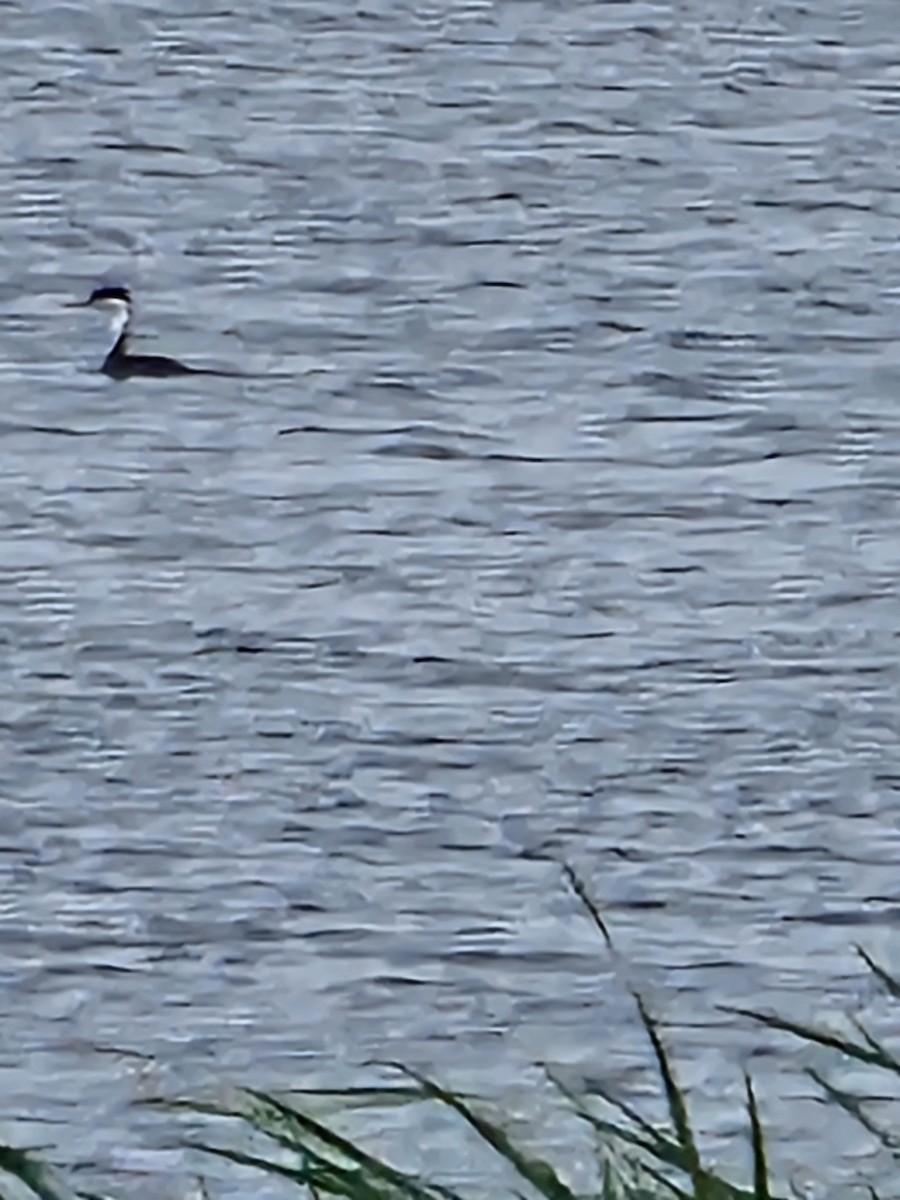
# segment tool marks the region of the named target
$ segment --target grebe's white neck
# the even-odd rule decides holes
[[[128,328],[131,316],[131,304],[121,298],[105,297],[93,301],[91,306],[104,313],[107,317],[112,335],[116,341]]]

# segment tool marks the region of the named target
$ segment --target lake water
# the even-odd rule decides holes
[[[625,982],[636,980],[663,1021],[712,1146],[724,1155],[742,1127],[740,1067],[755,1072],[779,1172],[815,1166],[823,1180],[879,1166],[858,1130],[820,1106],[789,1044],[719,1011],[718,1004],[747,1003],[805,1020],[847,1010],[883,1016],[853,948],[858,942],[890,964],[898,949],[898,471],[900,405],[896,6],[871,0],[856,7],[685,0],[678,4],[476,0],[259,3],[231,13],[212,1],[24,6],[1,2],[0,421],[1,1133],[79,1168],[78,1180],[181,1197],[193,1166],[177,1146],[183,1124],[138,1102],[238,1081],[272,1088],[372,1080],[368,1058],[398,1058],[457,1086],[495,1097],[572,1162],[572,1126],[541,1127],[537,1060],[638,1097],[657,1094]],[[62,308],[103,280],[130,283],[138,300],[142,347],[248,372],[250,378],[111,382],[95,371],[108,345],[94,315]],[[544,854],[572,861],[601,903],[629,969],[616,965]],[[433,1136],[432,1162],[463,1182],[480,1175],[452,1132]],[[411,1114],[372,1119],[372,1146],[403,1145]]]

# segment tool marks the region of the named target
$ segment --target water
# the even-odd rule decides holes
[[[639,983],[666,1020],[702,1123],[721,1154],[740,1124],[739,1066],[755,1070],[783,1171],[813,1162],[826,1178],[872,1165],[870,1144],[816,1104],[785,1043],[720,1013],[717,1003],[750,1003],[802,1019],[873,1004],[852,944],[890,960],[896,944],[898,453],[896,79],[892,7],[874,2],[832,14],[780,4],[411,3],[255,5],[251,14],[164,2],[2,9],[0,171],[2,693],[2,1057],[2,1130],[122,1189],[139,1172],[179,1196],[187,1178],[177,1119],[141,1108],[139,1099],[240,1081],[272,1087],[361,1081],[369,1057],[397,1058],[534,1114],[534,1061],[648,1094],[647,1053],[620,975],[543,853],[568,857],[592,885]],[[60,308],[110,278],[135,288],[147,349],[252,372],[253,379],[111,383],[94,372],[107,346],[92,317]],[[376,1147],[410,1128],[403,1112],[372,1126]],[[465,1179],[452,1133],[432,1154]],[[573,1162],[573,1131],[537,1130]]]

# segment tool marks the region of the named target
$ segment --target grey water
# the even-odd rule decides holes
[[[626,984],[637,981],[662,1019],[713,1152],[740,1160],[742,1066],[756,1075],[778,1172],[818,1185],[879,1166],[873,1143],[818,1101],[794,1047],[717,1007],[737,1002],[807,1020],[847,1011],[885,1018],[853,947],[897,958],[900,501],[900,184],[896,152],[900,103],[893,5],[681,0],[677,4],[478,0],[222,4],[0,4],[0,380],[0,1017],[0,1136],[43,1148],[86,1181],[180,1196],[198,1165],[180,1149],[183,1123],[141,1101],[242,1083],[277,1089],[383,1079],[367,1060],[395,1058],[497,1101],[577,1175],[588,1154],[569,1122],[544,1117],[540,1060],[587,1089],[597,1079],[652,1107],[657,1092]],[[108,279],[130,284],[139,304],[140,349],[248,372],[248,380],[109,381],[95,372],[107,344],[92,316],[62,307]],[[612,960],[547,856],[572,861],[601,903],[627,967]],[[455,1130],[430,1131],[429,1163],[459,1182],[481,1178]],[[414,1115],[402,1109],[370,1119],[371,1146],[406,1153]],[[216,1194],[257,1184],[223,1169]]]

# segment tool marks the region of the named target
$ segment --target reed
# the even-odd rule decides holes
[[[507,1133],[503,1121],[484,1105],[400,1063],[387,1064],[403,1079],[395,1087],[332,1092],[348,1110],[364,1102],[438,1105],[460,1123],[460,1137],[473,1138],[501,1161],[519,1181],[509,1194],[519,1200],[699,1200],[780,1200],[769,1174],[765,1132],[751,1078],[745,1074],[745,1110],[752,1169],[744,1184],[726,1178],[702,1158],[687,1097],[678,1080],[677,1067],[645,999],[632,988],[637,1017],[645,1033],[664,1104],[665,1120],[652,1122],[634,1106],[601,1086],[596,1089],[605,1109],[601,1112],[548,1071],[571,1119],[589,1126],[596,1154],[596,1188],[588,1192],[575,1190],[561,1169]],[[398,1169],[315,1113],[325,1094],[311,1092],[307,1102],[288,1101],[271,1092],[245,1089],[228,1105],[189,1100],[167,1102],[168,1107],[198,1116],[236,1119],[245,1136],[239,1148],[203,1138],[185,1139],[185,1145],[239,1166],[254,1169],[299,1187],[310,1200],[331,1196],[354,1200],[470,1200],[463,1192],[429,1178],[427,1170],[412,1172]],[[900,1060],[862,1022],[854,1021],[855,1038],[747,1008],[727,1008],[728,1012],[856,1063],[876,1073],[887,1072],[895,1084],[900,1076]],[[0,1200],[10,1200],[24,1192],[41,1200],[102,1200],[97,1196],[70,1188],[58,1172],[30,1153],[0,1144]],[[863,1094],[836,1087],[818,1070],[807,1069],[827,1102],[836,1105],[877,1139],[895,1160],[900,1162],[900,1135],[870,1110],[871,1087]],[[564,875],[610,950],[614,944],[596,902],[571,868],[563,866]],[[867,970],[892,1001],[900,1000],[900,981],[861,948],[857,948]],[[867,1183],[867,1192],[877,1200],[879,1194]]]
[[[751,1180],[744,1186],[730,1181],[703,1159],[695,1134],[688,1100],[678,1081],[677,1070],[656,1021],[642,996],[632,989],[637,1015],[647,1037],[668,1117],[663,1123],[652,1123],[634,1107],[603,1088],[598,1091],[612,1117],[601,1114],[548,1070],[546,1074],[565,1101],[572,1119],[588,1124],[594,1139],[599,1190],[584,1194],[572,1189],[561,1170],[507,1134],[502,1118],[489,1114],[485,1106],[402,1064],[386,1064],[404,1077],[403,1102],[439,1104],[461,1122],[461,1135],[475,1138],[508,1166],[521,1183],[512,1194],[546,1200],[689,1200],[767,1200],[774,1196],[769,1176],[764,1132],[751,1079],[745,1078],[747,1129],[753,1164]],[[249,1090],[230,1108],[186,1103],[190,1111],[237,1119],[272,1148],[272,1153],[252,1153],[204,1141],[190,1143],[196,1149],[288,1179],[305,1189],[313,1200],[326,1195],[355,1200],[467,1200],[455,1189],[431,1182],[424,1173],[402,1173],[316,1118],[309,1110],[269,1093]],[[610,932],[593,897],[572,868],[563,866],[564,875],[609,949],[614,949]],[[345,1096],[350,1106],[358,1096]]]

